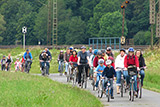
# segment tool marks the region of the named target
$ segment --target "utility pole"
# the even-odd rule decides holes
[[[53,34],[52,39],[52,43],[53,47],[57,45],[57,40],[58,26],[58,20],[57,15],[58,17],[57,12],[57,0],[53,0],[53,32],[52,36]]]
[[[47,32],[47,45],[50,45],[51,43],[51,0],[48,0],[48,19]]]

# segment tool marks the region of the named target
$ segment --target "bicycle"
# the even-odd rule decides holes
[[[9,71],[10,71],[11,66],[11,62],[7,62],[6,66],[6,70]]]
[[[64,61],[64,60],[59,60],[60,65],[61,64],[60,70],[59,73],[60,71],[60,75],[61,77],[63,73]]]
[[[76,68],[77,63],[73,62],[70,62],[70,65],[72,63],[74,68],[73,71],[70,76],[72,78],[73,82],[73,87],[75,87],[77,80],[77,66]]]
[[[104,88],[103,85],[103,80],[104,79],[100,78],[98,86],[98,97],[101,98],[103,97]]]
[[[27,63],[27,67],[25,68],[25,72],[28,73],[29,73],[31,66],[31,59],[27,59],[26,61],[27,61],[26,65]]]
[[[67,76],[67,82],[70,82],[71,80],[71,64],[73,63],[69,62],[68,68],[68,72],[66,76]]]
[[[134,82],[134,76],[137,75],[136,71],[137,73],[137,68],[134,66],[129,66],[128,69],[128,73],[130,77],[130,85],[129,98],[130,101],[134,101],[134,97],[135,93],[134,88],[134,84],[135,80]]]
[[[42,75],[42,76],[46,76],[47,72],[47,70],[50,68],[47,66],[47,62],[49,61],[41,61],[44,62],[44,67],[42,71],[41,69]]]
[[[137,83],[138,94],[139,98],[142,98],[142,90],[141,77],[140,72],[138,72]],[[140,71],[145,69],[143,68],[145,67],[142,67],[141,66]]]
[[[81,75],[81,88],[83,88],[83,84],[86,89],[87,87],[87,77],[85,67],[88,65],[84,64],[81,64],[81,66],[83,66],[82,72]]]
[[[126,94],[127,88],[127,87],[125,83],[126,83],[126,79],[125,81],[123,73],[124,69],[125,68],[118,68],[120,67],[116,68],[119,69],[121,73],[121,86],[120,87],[121,97],[123,97],[123,93],[125,92]]]

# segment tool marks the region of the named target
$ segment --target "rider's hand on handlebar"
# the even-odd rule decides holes
[[[140,71],[140,69],[141,68],[137,67],[137,71]]]
[[[127,68],[125,66],[124,71],[127,71]]]

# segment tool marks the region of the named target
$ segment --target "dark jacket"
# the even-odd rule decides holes
[[[49,50],[46,52],[50,58],[50,60],[52,60],[52,56]]]
[[[141,54],[139,58],[139,67],[143,67],[146,66],[145,61],[145,60],[142,54]]]
[[[102,74],[103,77],[112,78],[114,77],[112,76],[116,77],[116,73],[114,68],[111,66],[111,68],[107,67],[106,66]]]
[[[65,52],[64,58],[68,63],[69,61],[69,59],[71,55],[71,53],[67,54],[67,52]]]

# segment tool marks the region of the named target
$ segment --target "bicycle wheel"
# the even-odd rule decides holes
[[[133,90],[134,86],[134,82],[132,80],[132,84],[131,88],[132,86],[131,93],[131,100],[134,101],[134,88]]]
[[[108,96],[107,97],[109,103],[110,100],[110,90],[109,85],[107,91],[108,89]]]
[[[139,85],[139,98],[142,98],[142,89],[141,80],[140,78]]]
[[[101,98],[103,98],[101,96],[102,92],[102,88],[101,81],[100,79],[98,86],[98,97]]]
[[[92,80],[93,92],[95,89],[95,83],[94,79]]]
[[[85,71],[85,67],[84,70],[84,76],[85,88],[87,88],[87,76]]]
[[[84,75],[82,71],[81,76],[81,88],[83,88],[84,80]]]
[[[121,80],[121,97],[123,97],[123,88],[124,82],[125,81]]]
[[[77,85],[76,84],[76,70],[74,70],[73,73],[73,86]]]

